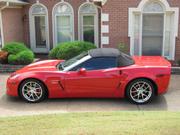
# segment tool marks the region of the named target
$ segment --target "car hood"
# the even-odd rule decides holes
[[[57,64],[59,64],[61,62],[65,61],[63,60],[43,60],[45,61],[40,61],[36,62],[24,67],[25,68],[19,69],[21,70],[16,71],[16,73],[20,73],[32,71],[55,71],[57,70],[57,66],[56,68]]]
[[[171,67],[171,65],[169,61],[168,61],[164,58],[160,56],[134,56],[133,58],[134,60],[136,65],[143,66],[150,66],[165,67]]]

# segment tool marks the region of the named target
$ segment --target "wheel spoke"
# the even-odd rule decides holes
[[[138,103],[142,103],[148,101],[152,94],[152,88],[150,84],[144,81],[139,81],[135,83],[134,83],[131,88],[130,91],[130,95],[133,100]]]
[[[42,95],[42,88],[38,83],[31,81],[32,82],[28,82],[25,84],[24,85],[22,89],[22,93],[25,99],[27,99],[29,101],[36,101],[40,99]]]

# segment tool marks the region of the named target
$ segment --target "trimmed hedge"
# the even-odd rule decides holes
[[[20,65],[24,65],[32,63],[34,60],[34,54],[31,50],[26,47],[24,43],[12,42],[11,43],[7,43],[2,49],[3,51],[7,51],[9,54],[8,58],[8,62],[9,64]]]
[[[83,52],[88,51],[88,50],[96,48],[97,47],[93,44],[89,42],[77,41],[73,41],[75,42],[67,42],[58,44],[55,48],[51,50],[49,54],[49,58],[54,59],[62,59],[66,60],[78,55]]]
[[[34,55],[32,51],[28,50],[27,51],[23,51],[21,52],[16,55],[13,54],[9,55],[8,59],[8,63],[10,64],[19,65],[24,65],[32,63],[34,59]]]
[[[10,54],[16,54],[22,51],[29,50],[24,43],[12,42],[5,44],[5,46],[1,49],[4,51],[8,52]]]

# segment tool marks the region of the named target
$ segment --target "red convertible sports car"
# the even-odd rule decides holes
[[[171,65],[168,61],[161,57],[157,56],[137,56],[131,57],[115,49],[107,48],[109,49],[94,49],[83,53],[73,58],[66,61],[62,60],[50,60],[40,61],[29,65],[21,69],[14,73],[8,78],[7,85],[7,94],[11,96],[18,96],[27,101],[32,103],[39,102],[47,98],[115,98],[122,98],[126,97],[132,102],[136,104],[143,104],[147,103],[152,100],[154,96],[165,93],[167,90],[170,78],[171,70]]]

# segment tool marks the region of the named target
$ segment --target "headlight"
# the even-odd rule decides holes
[[[16,73],[13,73],[9,76],[12,77],[16,75]]]
[[[11,79],[14,79],[18,77],[19,75],[16,73],[12,73],[10,76]]]

